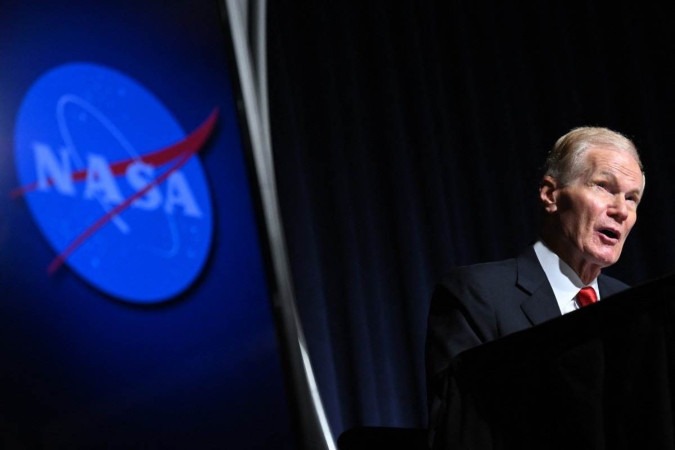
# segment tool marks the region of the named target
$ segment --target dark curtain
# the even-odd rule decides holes
[[[540,165],[556,138],[579,124],[606,126],[625,133],[637,143],[647,172],[646,194],[621,261],[606,271],[633,285],[667,273],[675,267],[675,188],[675,156],[671,147],[675,141],[675,15],[645,2],[617,1],[610,4],[555,2],[373,0],[298,2],[268,1],[268,61],[273,148],[283,219],[301,319],[322,398],[335,436],[356,425],[426,426],[426,414],[423,354],[427,308],[434,282],[452,266],[512,256],[537,237],[535,204]]]

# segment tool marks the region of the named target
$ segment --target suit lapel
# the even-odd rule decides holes
[[[601,298],[605,298],[629,288],[629,286],[611,279],[602,274],[598,278],[598,286],[600,293]]]
[[[602,298],[610,296],[614,293],[613,291],[608,285],[605,281],[604,276],[603,278],[602,273],[598,278],[598,286],[601,299]]]
[[[516,259],[517,265],[517,286],[527,294],[527,298],[521,303],[521,309],[533,325],[537,325],[554,318],[559,317],[561,313],[552,289],[540,264],[532,246],[531,246]]]

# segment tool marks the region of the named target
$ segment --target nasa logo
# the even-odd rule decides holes
[[[38,227],[57,255],[47,269],[51,274],[65,264],[90,284],[115,298],[136,303],[156,303],[173,298],[188,288],[203,269],[211,247],[213,224],[210,194],[203,170],[196,154],[205,144],[215,128],[218,113],[215,109],[198,128],[187,135],[165,106],[141,85],[120,72],[96,64],[72,63],[52,69],[34,83],[24,98],[18,114],[15,132],[15,162],[20,186],[11,194],[24,198]]]

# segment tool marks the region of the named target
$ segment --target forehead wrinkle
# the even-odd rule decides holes
[[[634,190],[641,193],[644,187],[644,177],[642,172],[639,168],[638,163],[634,159],[630,159],[638,168],[637,172],[630,167],[630,162],[626,161],[618,161],[612,158],[608,158],[603,155],[596,155],[592,162],[595,170],[600,169],[600,174],[612,177],[614,181],[618,183],[619,181],[618,173],[624,176],[628,179],[628,182],[634,182],[640,186]]]
[[[599,173],[601,176],[605,176],[609,178],[612,183],[618,186],[622,185],[615,173],[607,171],[603,171]],[[630,194],[633,193],[640,195],[641,195],[643,188],[643,183],[641,183],[640,187],[636,187],[631,189],[626,190],[626,192]]]

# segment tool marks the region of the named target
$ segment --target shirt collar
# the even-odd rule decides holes
[[[555,296],[560,309],[563,314],[576,310],[578,307],[575,301],[575,296],[582,287],[587,286],[591,286],[595,289],[599,301],[600,297],[597,281],[597,277],[588,284],[584,284],[579,277],[568,264],[563,261],[559,256],[552,251],[541,241],[537,241],[534,246],[535,253],[544,271]]]

